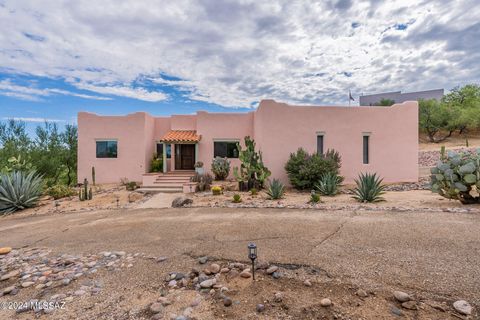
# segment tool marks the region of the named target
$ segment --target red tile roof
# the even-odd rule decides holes
[[[197,135],[195,130],[172,130],[168,132],[161,138],[161,141],[170,142],[199,142],[201,138],[201,135]]]

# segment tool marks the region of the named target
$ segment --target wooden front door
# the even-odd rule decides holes
[[[194,170],[195,158],[195,145],[193,144],[178,144],[176,145],[175,154],[175,169],[178,170]]]

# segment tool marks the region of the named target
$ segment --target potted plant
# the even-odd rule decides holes
[[[202,161],[198,161],[194,164],[195,170],[195,172],[199,174],[203,174],[204,173],[204,169],[203,167],[204,165]]]

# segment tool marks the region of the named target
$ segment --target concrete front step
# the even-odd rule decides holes
[[[182,193],[183,191],[182,187],[178,188],[172,188],[158,187],[154,187],[146,186],[138,189],[136,189],[136,191],[146,193]]]

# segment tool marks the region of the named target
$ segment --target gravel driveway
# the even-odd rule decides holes
[[[315,210],[200,208],[179,209],[147,209],[107,211],[33,217],[7,217],[0,219],[0,244],[15,247],[47,247],[57,253],[80,254],[96,253],[107,250],[121,250],[129,252],[141,252],[154,256],[168,256],[167,268],[158,272],[137,269],[131,277],[132,281],[149,282],[163,272],[184,266],[197,257],[206,255],[217,259],[246,261],[246,244],[251,241],[256,242],[260,260],[280,264],[297,264],[313,266],[325,271],[331,277],[347,280],[364,288],[393,290],[399,286],[419,294],[440,296],[446,299],[466,299],[475,306],[480,305],[480,279],[478,275],[480,263],[480,216],[475,214],[390,212],[330,212]]]

